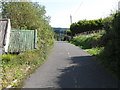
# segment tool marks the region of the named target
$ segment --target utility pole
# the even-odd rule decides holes
[[[70,15],[70,21],[72,25],[72,15]]]
[[[120,0],[118,3],[118,11],[120,11]]]
[[[72,26],[72,15],[70,15],[70,20]],[[71,33],[71,40],[73,38],[72,31]]]

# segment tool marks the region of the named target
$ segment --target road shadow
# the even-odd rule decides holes
[[[65,65],[67,66],[63,69],[59,69],[62,74],[56,78],[58,78],[57,84],[60,86],[58,87],[65,88],[117,88],[118,86],[118,80],[114,78],[106,71],[105,70],[104,68],[100,66],[101,65],[97,63],[92,56],[75,56],[77,57],[72,57],[68,59],[71,62],[70,65]]]

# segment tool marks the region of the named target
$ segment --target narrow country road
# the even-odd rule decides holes
[[[77,47],[66,42],[64,42],[60,41],[55,43],[52,53],[49,55],[48,59],[45,63],[44,65],[43,65],[39,68],[34,73],[30,75],[29,79],[25,81],[25,84],[23,88],[114,88],[118,87],[118,80],[112,77],[111,74],[106,71],[105,70],[101,65],[96,62],[92,56],[78,47]]]

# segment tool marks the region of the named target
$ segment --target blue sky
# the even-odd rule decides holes
[[[72,17],[72,21],[75,22],[80,21],[78,20],[88,19],[86,20],[95,19],[103,18],[105,17],[112,13],[118,9],[118,1],[120,0],[33,0],[31,1],[37,2],[41,3],[40,4],[45,6],[46,7],[46,11],[47,11],[46,15],[51,17],[51,20],[50,25],[53,27],[60,27],[69,28],[70,26],[70,14]]]

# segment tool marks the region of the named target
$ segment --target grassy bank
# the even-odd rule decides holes
[[[97,48],[85,49],[85,51],[86,51],[92,55],[95,56],[99,55],[101,52],[102,51],[104,50],[104,47],[95,47]]]
[[[100,45],[100,41],[101,43],[100,39],[105,32],[104,31],[100,31],[102,32],[87,35],[82,35],[74,37],[73,39],[70,43],[74,44],[74,45],[78,46],[83,49],[84,49],[91,54],[95,56],[99,55],[99,53],[105,48],[101,46]]]
[[[71,42],[70,40],[70,43],[75,45],[83,49],[89,53],[93,56],[95,56],[97,60],[101,63],[101,60],[99,59],[101,59],[99,55],[100,55],[100,54],[104,49],[104,47],[99,44],[101,43],[100,39],[103,35],[105,32],[106,31],[100,31],[102,32],[87,35],[83,35],[75,36],[72,40]]]
[[[52,47],[52,44],[47,50],[46,52],[44,48],[42,48],[38,50],[31,51],[27,51],[24,53],[23,53],[16,55],[11,54],[3,55],[2,58],[2,62],[1,66],[2,70],[2,84],[1,84],[3,88],[12,88],[14,87],[21,88],[22,84],[22,80],[25,78],[34,71],[41,65],[44,63]]]

